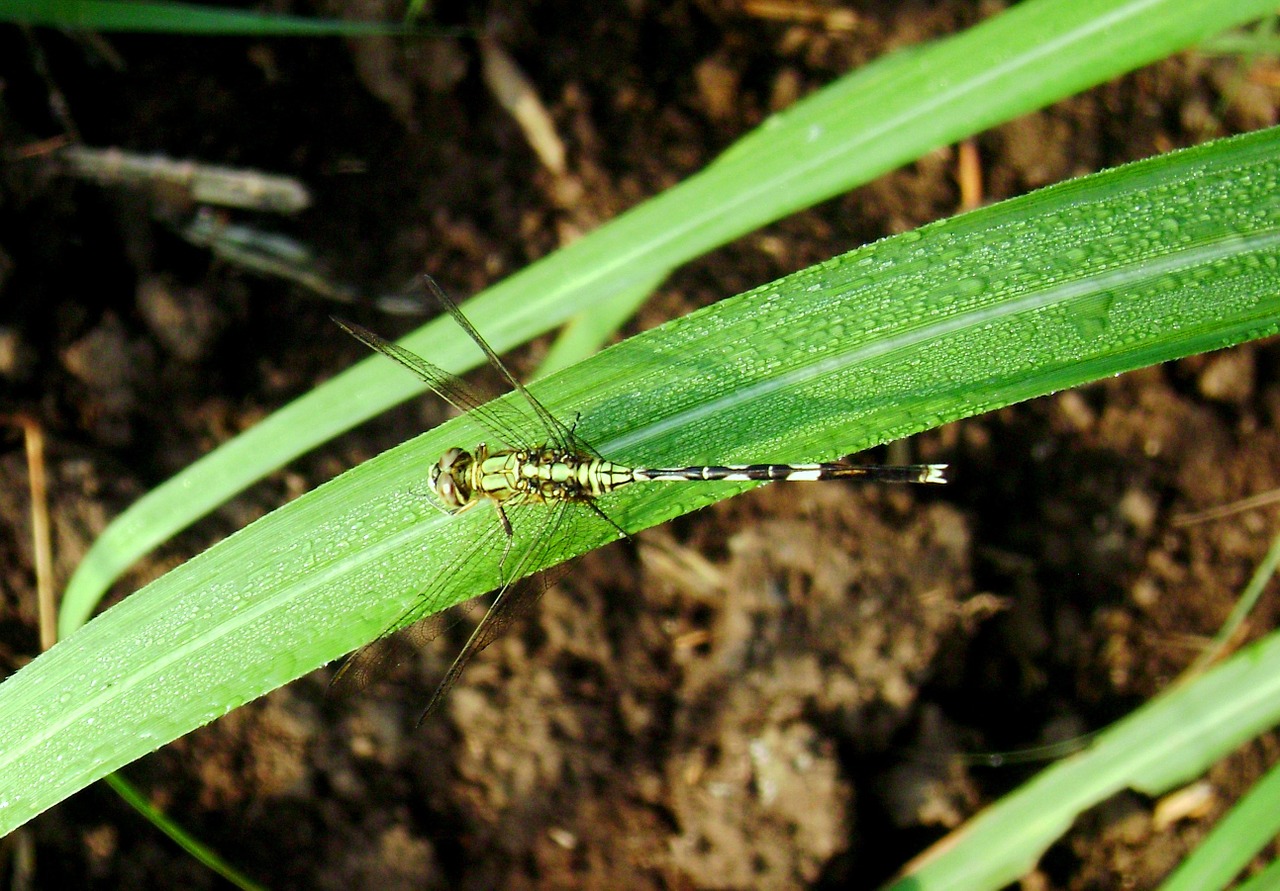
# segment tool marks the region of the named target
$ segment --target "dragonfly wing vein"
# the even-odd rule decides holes
[[[520,438],[519,434],[534,425],[534,420],[507,403],[490,400],[461,379],[410,351],[357,324],[335,317],[331,317],[336,324],[371,349],[389,358],[419,378],[435,393],[459,411],[470,415],[501,442],[511,444],[511,437]]]
[[[479,537],[477,541],[449,563],[421,592],[404,612],[372,641],[358,649],[345,660],[331,681],[331,685],[362,690],[385,678],[408,657],[410,651],[425,647],[463,619],[477,605],[475,598],[447,607],[442,605],[449,590],[461,576],[463,569],[481,555],[497,550],[497,541],[506,538],[504,530],[495,520]]]
[[[553,443],[562,451],[578,450],[585,445],[572,430],[552,414],[524,385],[509,369],[452,298],[427,274],[421,278],[435,298],[484,353],[491,366],[496,369],[511,388],[521,395],[537,416],[549,438],[549,442]]]
[[[558,537],[556,533],[560,527],[569,503],[560,502],[518,533],[510,550],[518,554],[516,561],[495,596],[488,610],[444,676],[419,720],[423,720],[438,709],[473,657],[499,638],[515,619],[529,611],[540,599],[548,583],[547,573],[540,572],[524,577],[531,567],[536,569],[545,559]],[[521,511],[521,518],[532,517],[533,512]]]

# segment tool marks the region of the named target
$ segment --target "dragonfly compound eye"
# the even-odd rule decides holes
[[[443,454],[437,463],[430,470],[430,484],[446,507],[451,510],[459,510],[469,500],[460,489],[465,488],[455,476],[455,466],[461,471],[465,462],[459,462],[466,453],[458,448],[451,448]]]
[[[447,509],[455,510],[461,507],[463,502],[459,496],[456,484],[452,476],[446,472],[438,475],[434,483],[434,490]]]
[[[439,471],[447,473],[463,454],[463,449],[454,447],[447,450],[440,458],[437,466]]]

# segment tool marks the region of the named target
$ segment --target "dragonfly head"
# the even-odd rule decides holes
[[[436,464],[431,467],[429,474],[430,485],[447,509],[451,511],[461,510],[471,502],[471,492],[466,471],[472,460],[468,452],[455,447],[445,452]]]

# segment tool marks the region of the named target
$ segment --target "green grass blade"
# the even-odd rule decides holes
[[[1260,872],[1236,886],[1236,891],[1270,891],[1280,886],[1280,860],[1272,862]]]
[[[791,212],[847,190],[927,152],[1179,50],[1222,29],[1271,12],[1271,3],[1259,0],[1076,0],[1029,0],[959,36],[893,56],[842,79],[766,122],[704,171],[499,284],[466,307],[471,317],[484,325],[495,347],[502,352],[645,282],[654,281],[686,261]],[[351,426],[420,391],[387,363],[370,360],[299,400],[158,487],[126,511],[98,539],[68,584],[59,628],[64,635],[83,623],[107,588],[137,558],[264,475]],[[405,345],[457,373],[478,363],[479,353],[445,322],[421,328]]]
[[[1280,566],[1280,536],[1277,536],[1246,586],[1233,609],[1211,642],[1201,653],[1187,671],[1192,674],[1218,660],[1226,651],[1255,607]]]
[[[1280,831],[1280,764],[1272,768],[1230,811],[1162,887],[1162,891],[1199,891],[1203,889],[1227,887],[1231,881]]]
[[[155,32],[206,35],[303,36],[355,36],[377,34],[404,34],[414,30],[395,23],[363,22],[266,14],[212,6],[139,0],[0,0],[0,21],[67,29],[112,32]]]
[[[596,353],[639,307],[666,276],[662,274],[652,280],[639,282],[628,291],[615,294],[609,301],[596,305],[590,312],[577,315],[566,324],[538,368],[538,376],[544,376],[563,369]]]
[[[1243,742],[1280,722],[1280,634],[1274,634],[1240,652],[1192,683],[1171,690],[1097,736],[1090,748],[1053,766],[976,817],[951,837],[947,850],[892,886],[892,891],[955,891],[1003,887],[1030,871],[1049,844],[1058,838],[1081,812],[1130,785],[1156,795],[1200,773]],[[1148,785],[1143,778],[1159,775],[1158,785]],[[1216,885],[1194,883],[1185,887],[1208,888]]]
[[[264,891],[263,887],[241,873],[171,819],[162,811],[156,807],[134,786],[118,774],[111,774],[103,779],[120,797],[170,838],[196,860],[231,884],[243,891]]]
[[[550,407],[568,416],[581,410],[580,433],[611,457],[645,463],[830,458],[945,422],[1145,365],[1274,333],[1280,323],[1280,129],[1271,129],[1074,181],[875,244],[637,336],[534,386]],[[0,835],[94,779],[369,640],[404,610],[428,581],[456,566],[495,517],[486,509],[446,518],[423,499],[424,470],[445,448],[483,438],[473,421],[463,416],[385,453],[258,521],[116,605],[0,685]],[[605,506],[619,522],[636,531],[732,494],[736,487],[711,484],[629,486]],[[588,516],[566,529],[547,559],[565,560],[609,539],[613,532]],[[465,563],[448,595],[459,602],[491,588],[499,572],[495,556]]]
[[[974,819],[948,841],[947,853],[897,884],[894,889],[997,888],[1028,872],[1043,853],[1082,812],[1127,787],[1155,797],[1201,774],[1240,744],[1280,722],[1280,701],[1276,697],[1276,671],[1280,669],[1280,635],[1272,635],[1198,679],[1200,660],[1187,671],[1181,684],[1124,720],[1096,735],[1086,752],[1054,766]],[[1167,891],[1224,887],[1280,829],[1280,769],[1273,769],[1232,811],[1162,887]],[[1280,547],[1277,537],[1240,599],[1245,604],[1273,575]]]
[[[1204,42],[1199,51],[1208,54],[1227,55],[1248,57],[1259,56],[1274,56],[1280,53],[1280,41],[1277,34],[1280,19],[1273,15],[1248,29],[1238,29],[1224,32]]]

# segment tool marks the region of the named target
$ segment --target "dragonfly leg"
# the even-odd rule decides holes
[[[424,496],[429,505],[438,512],[447,515],[454,513],[442,503],[438,499],[434,494],[429,492]]]
[[[620,538],[624,539],[631,540],[631,536],[626,530],[610,517],[593,501],[585,501],[584,504],[590,509],[600,518],[618,532]]]
[[[444,508],[445,513],[456,516],[471,510],[484,502],[478,499],[468,502],[456,508]],[[500,523],[510,536],[510,524],[499,507]]]
[[[506,570],[506,562],[511,552],[514,541],[514,531],[511,523],[503,507],[495,502],[495,508],[506,539],[502,555],[499,562],[499,581],[501,586],[505,587],[509,582]]]

